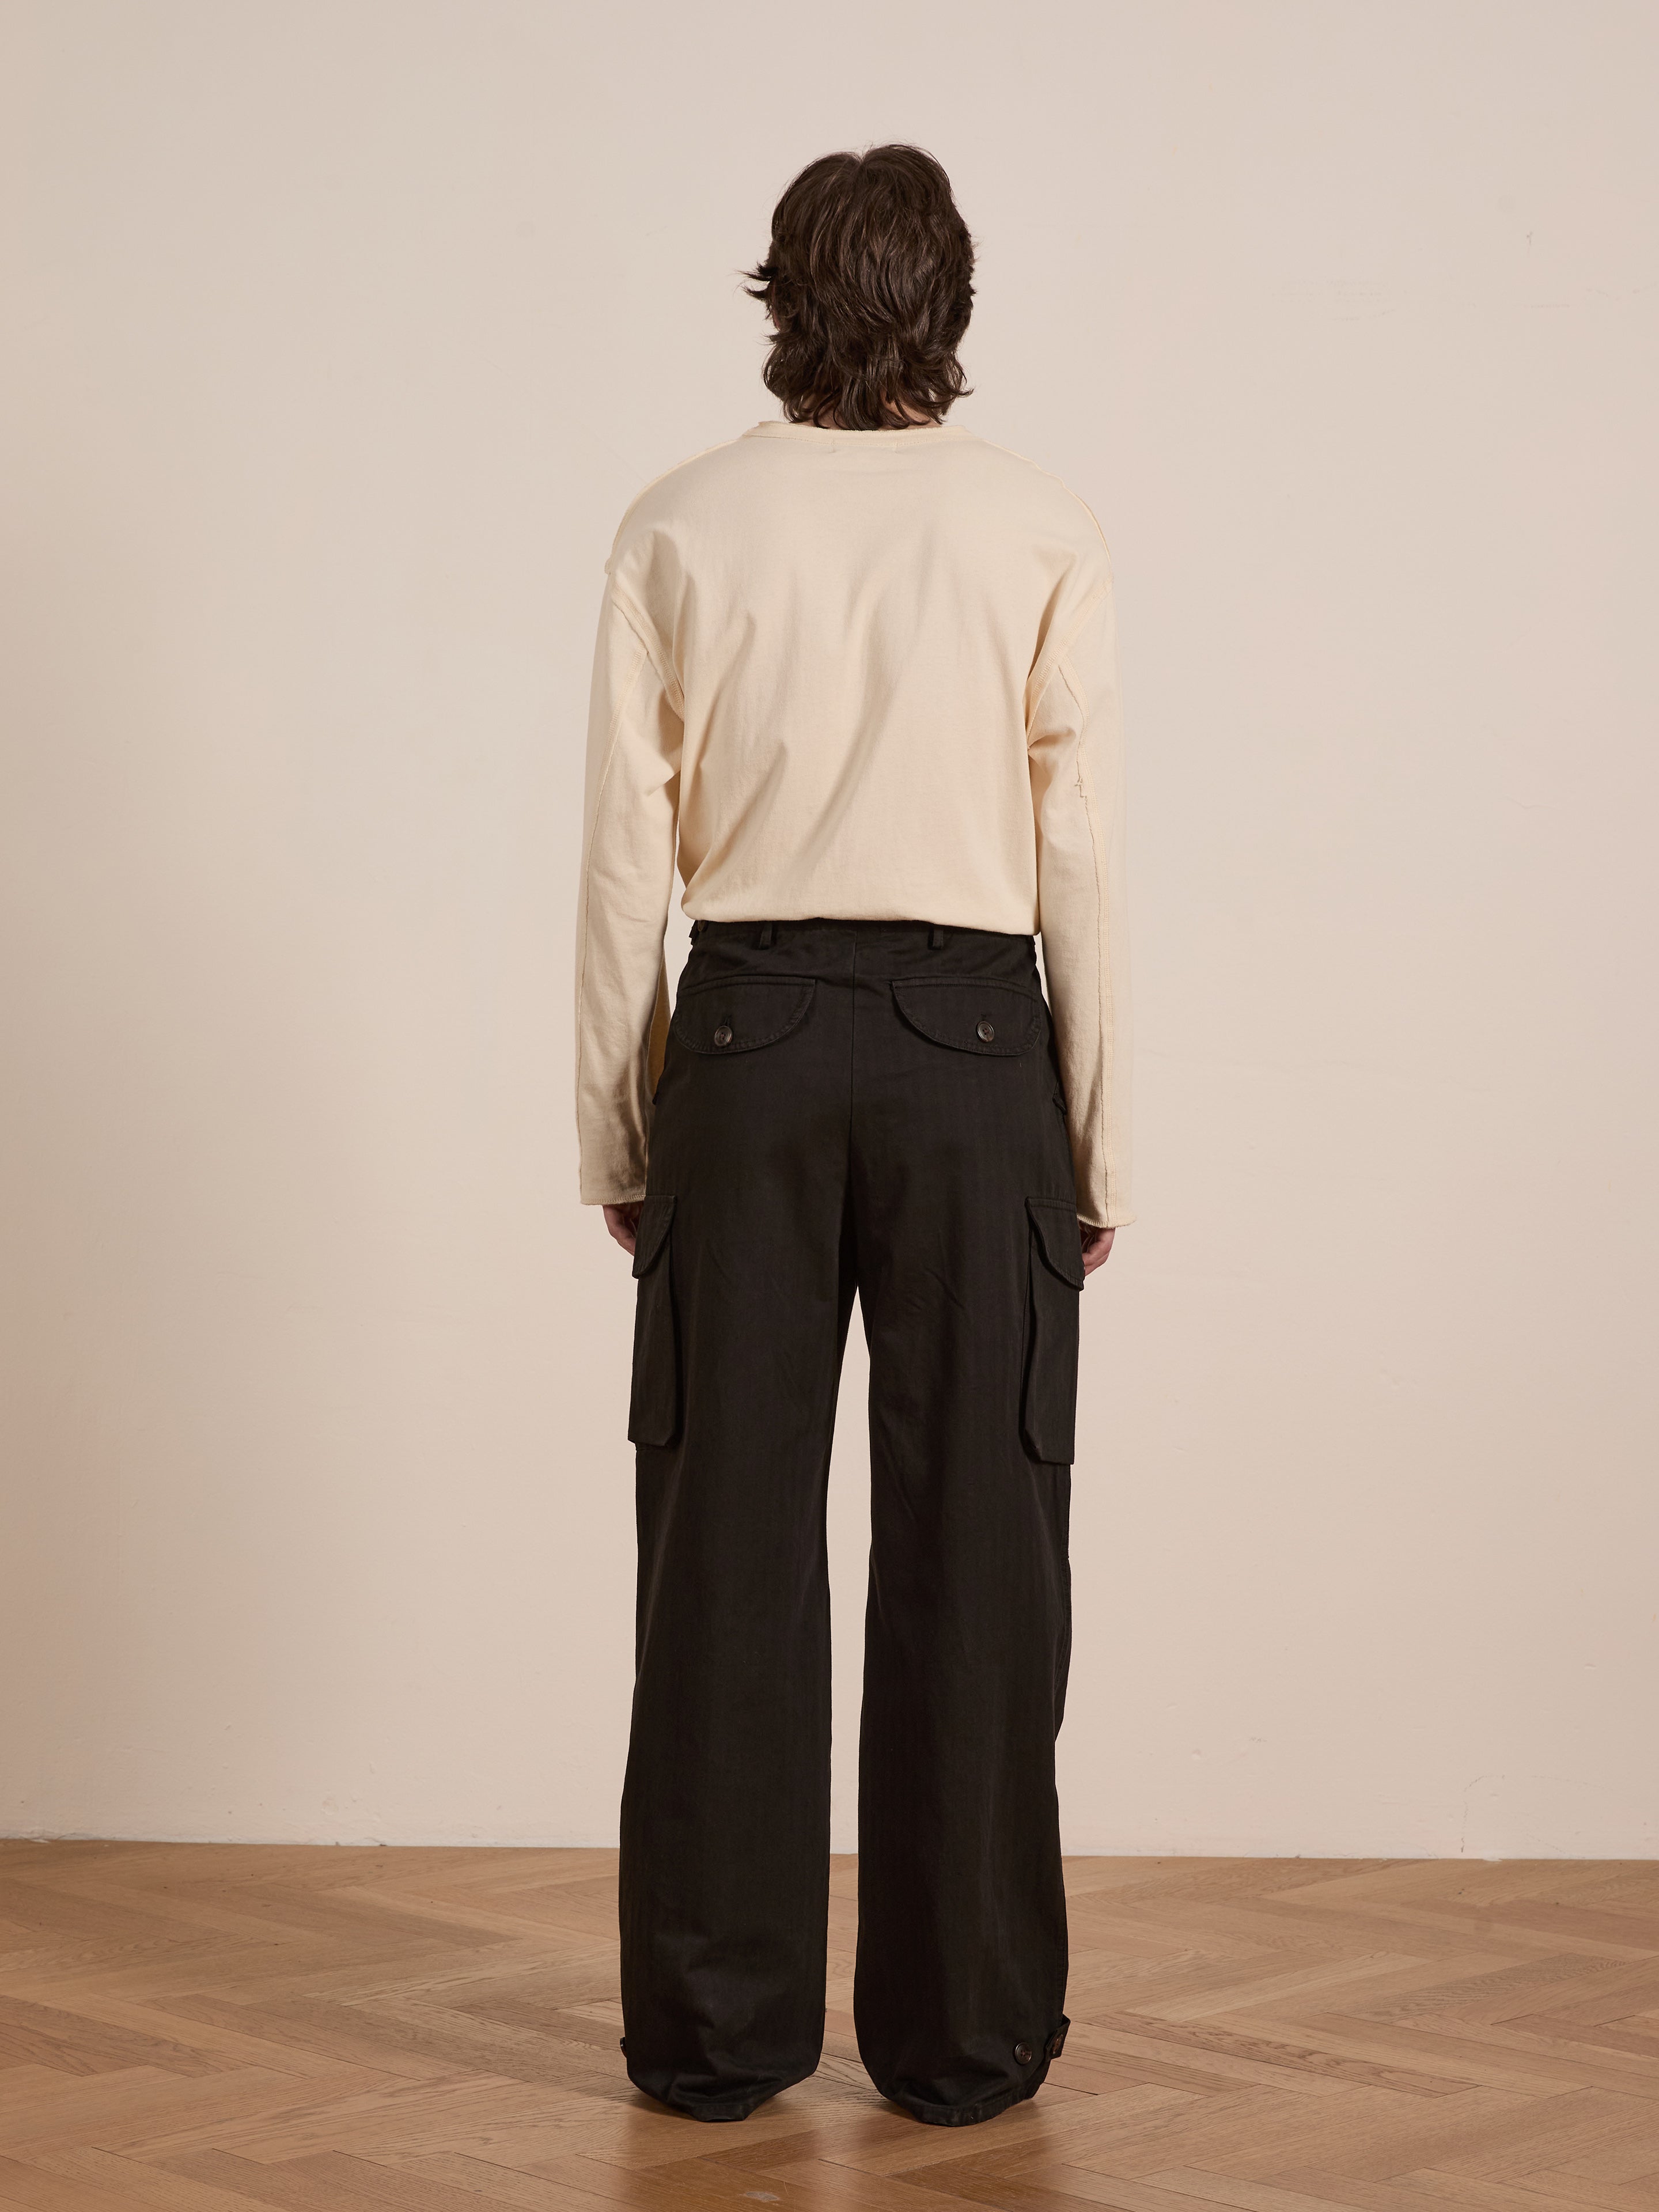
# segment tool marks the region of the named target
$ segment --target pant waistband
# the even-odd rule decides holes
[[[1001,933],[914,920],[882,920],[816,917],[786,921],[720,921],[701,919],[692,921],[690,935],[693,945],[713,943],[752,945],[765,951],[788,936],[843,934],[886,941],[908,948],[923,943],[932,949],[943,949],[955,939],[1012,947],[1031,945],[1031,934]]]
[[[781,921],[695,921],[685,972],[688,986],[733,975],[811,975],[828,981],[931,975],[1002,978],[1033,991],[1039,988],[1035,941],[1031,934],[993,932],[922,921],[811,918]]]

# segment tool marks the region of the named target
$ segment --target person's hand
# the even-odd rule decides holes
[[[636,1249],[636,1232],[641,1208],[640,1200],[622,1205],[605,1204],[602,1208],[607,1231],[630,1257]]]
[[[1093,1226],[1079,1220],[1083,1252],[1083,1262],[1085,1277],[1103,1264],[1109,1255],[1115,1232],[1114,1229]]]

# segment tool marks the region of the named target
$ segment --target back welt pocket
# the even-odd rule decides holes
[[[671,1024],[672,1034],[692,1052],[717,1058],[734,1056],[777,1042],[799,1025],[811,1006],[816,987],[812,979],[756,977],[734,979],[696,985],[680,990]]]
[[[1040,996],[1012,985],[954,977],[895,979],[891,987],[896,1005],[907,1024],[933,1042],[963,1053],[991,1057],[1017,1057],[1031,1048],[1040,1037],[1043,1002]]]
[[[673,1443],[679,1424],[679,1351],[672,1285],[671,1231],[676,1200],[673,1195],[652,1195],[643,1200],[637,1230],[632,1273],[638,1279],[628,1437],[637,1443],[660,1447]]]

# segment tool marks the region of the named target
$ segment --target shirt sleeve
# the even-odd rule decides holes
[[[670,665],[643,617],[611,580],[601,608],[590,702],[575,957],[575,1096],[582,1203],[621,1205],[645,1196],[652,1097],[665,1053],[669,1012],[664,945],[676,859],[684,705]]]
[[[1067,1110],[1079,1216],[1086,1224],[1115,1227],[1134,1219],[1130,1179],[1130,1010],[1124,857],[1124,752],[1117,672],[1114,599],[1109,566],[1103,564],[1078,613],[1033,673],[1034,703],[1028,714],[1028,749],[1037,849],[1039,923]]]

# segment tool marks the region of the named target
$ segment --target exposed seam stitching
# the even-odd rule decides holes
[[[585,1049],[585,1012],[586,975],[591,941],[590,923],[592,851],[597,841],[607,785],[622,722],[647,657],[642,641],[635,637],[641,653],[620,694],[611,726],[595,798],[593,821],[583,863],[580,938],[576,1012],[577,1039],[575,1082],[579,1115],[582,1099],[582,1079]]]
[[[1027,712],[1027,740],[1029,751],[1030,741],[1030,725],[1056,678],[1063,677],[1085,716],[1088,707],[1079,679],[1068,662],[1068,655],[1098,605],[1109,595],[1109,581],[1102,584],[1089,598],[1060,644],[1044,650],[1052,650],[1052,665]],[[1027,691],[1035,681],[1044,663],[1040,659],[1028,680]]]
[[[672,706],[677,697],[679,702],[675,711],[683,716],[684,694],[672,667],[665,668],[657,649],[654,627],[623,585],[613,578],[611,587],[613,604],[646,653]]]

